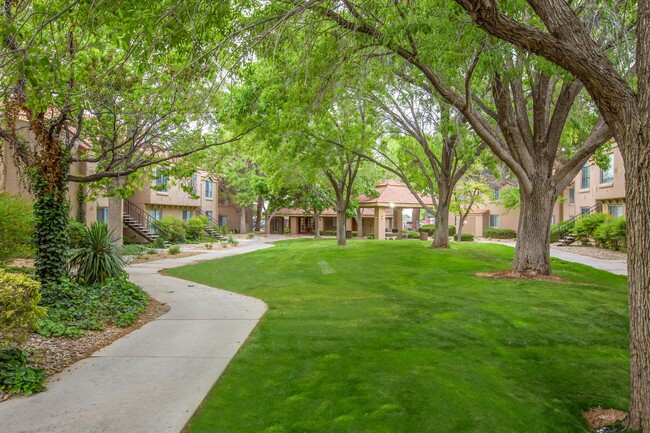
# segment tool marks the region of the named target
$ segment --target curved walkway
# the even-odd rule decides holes
[[[567,261],[586,265],[598,269],[607,271],[615,274],[628,276],[626,260],[607,260],[590,257],[562,250],[562,247],[558,247],[551,245],[550,254],[552,257]],[[493,243],[515,247],[516,243],[513,241],[500,241],[480,240],[483,242]]]
[[[48,432],[75,433],[108,432],[115,433],[180,432],[267,309],[266,305],[260,300],[158,274],[160,270],[196,262],[245,253],[272,246],[262,240],[242,241],[241,247],[224,250],[208,251],[201,255],[134,265],[128,268],[131,279],[142,287],[156,299],[172,306],[170,311],[49,379],[47,391],[30,397],[14,398],[0,404],[0,433],[27,433]]]

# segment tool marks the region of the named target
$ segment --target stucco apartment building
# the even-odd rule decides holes
[[[156,230],[150,226],[151,221],[169,216],[187,220],[199,215],[203,215],[216,224],[223,224],[230,230],[241,231],[240,218],[235,218],[239,213],[239,209],[232,205],[219,206],[219,183],[217,178],[205,171],[200,170],[188,179],[173,180],[160,169],[153,168],[152,173],[154,180],[143,185],[125,200],[115,197],[103,197],[101,190],[89,195],[88,188],[74,182],[70,182],[67,196],[70,204],[70,217],[76,220],[81,214],[85,223],[89,225],[96,221],[105,222],[125,239],[134,242],[145,242],[149,240],[141,228],[151,232]],[[4,141],[0,141],[0,193],[7,193],[31,198],[25,174],[17,167],[12,149]],[[85,162],[73,162],[69,173],[77,175],[86,175],[94,172],[96,164]],[[81,143],[74,151],[77,156],[82,156],[88,149]],[[182,183],[191,189],[192,193],[181,188]],[[248,224],[243,230],[248,231],[252,225]],[[28,134],[25,127],[20,133]]]
[[[557,224],[581,214],[588,213],[595,210],[608,213],[615,217],[623,216],[625,212],[625,175],[622,157],[616,145],[608,155],[610,159],[610,167],[606,170],[599,168],[592,159],[587,162],[569,186],[565,190],[553,209],[552,223]],[[486,228],[504,228],[517,230],[519,215],[519,210],[508,210],[499,204],[500,195],[506,188],[493,188],[491,196],[487,198],[487,204],[477,208],[470,213],[463,228],[463,232],[481,236]],[[459,219],[457,216],[450,216],[450,224],[457,223]]]

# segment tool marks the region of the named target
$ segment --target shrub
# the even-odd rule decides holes
[[[184,241],[186,236],[186,225],[181,219],[171,216],[169,216],[153,222],[153,224],[159,231],[159,235],[158,239],[161,239],[165,242],[178,243]]]
[[[418,232],[407,230],[402,231],[403,237],[414,239],[419,239],[419,237],[420,237]]]
[[[134,322],[138,315],[144,311],[148,303],[148,298],[145,292],[138,286],[124,278],[121,279],[109,279],[91,286],[83,285],[69,280],[65,280],[44,293],[41,304],[48,308],[46,317],[40,322],[38,332],[44,335],[62,335],[70,337],[77,337],[83,334],[85,330],[101,330],[106,322],[122,327],[130,326]]]
[[[574,231],[576,234],[576,239],[580,241],[584,245],[590,245],[592,239],[598,227],[611,217],[610,215],[603,213],[592,213],[581,216],[576,222],[574,227]]]
[[[336,230],[323,230],[322,232],[321,230],[321,235],[324,236],[336,236],[337,234]]]
[[[121,248],[121,254],[124,256],[130,256],[139,257],[144,254],[147,249],[145,246],[136,244],[129,244],[127,245],[123,245]]]
[[[4,193],[0,193],[0,262],[6,261],[20,257],[29,257],[32,253],[32,234],[34,231],[32,207],[26,199]]]
[[[625,246],[626,238],[626,221],[624,217],[615,218],[607,220],[596,229],[594,235],[597,245],[618,251]]]
[[[77,248],[79,247],[82,235],[87,226],[80,222],[72,220],[68,220],[68,229],[69,243],[71,248]]]
[[[231,245],[235,246],[239,244],[239,241],[235,240],[232,236],[233,235],[229,235],[227,241],[228,244]]]
[[[511,229],[492,228],[488,228],[484,230],[483,236],[488,238],[501,239],[511,239],[516,238],[516,231]]]
[[[185,223],[185,235],[188,240],[196,241],[200,239],[203,234],[205,229],[208,225],[208,220],[206,216],[202,215],[197,216],[189,220]]]
[[[28,365],[29,359],[29,352],[16,348],[9,348],[0,351],[0,389],[6,392],[13,393],[22,393],[29,395],[45,390],[44,382],[46,377],[45,369],[32,367]]]
[[[456,227],[453,225],[449,225],[448,228],[448,236],[452,237],[456,236],[457,230],[456,232]]]
[[[461,237],[461,241],[474,241],[474,235],[470,234],[462,234]]]
[[[213,247],[213,243],[209,242],[210,243],[205,243],[204,245],[206,249],[212,249]]]
[[[181,250],[180,246],[176,245],[175,245],[168,247],[168,252],[173,255],[179,254],[181,251]]]
[[[434,232],[435,228],[435,225],[433,224],[427,224],[420,226],[421,227],[417,230],[420,232],[427,232],[429,236],[432,236]]]
[[[39,306],[40,296],[40,283],[24,275],[8,273],[0,268],[0,348],[20,343],[25,341],[30,331],[37,326],[38,319],[45,314],[45,309]]]
[[[146,254],[150,255],[157,254],[158,251],[154,248],[150,248],[146,250]]]
[[[112,233],[106,224],[99,222],[94,222],[90,228],[85,228],[82,233],[79,248],[73,251],[69,264],[71,271],[77,281],[84,281],[89,284],[93,284],[111,278],[118,278],[126,274],[123,268],[124,261],[120,253],[119,246],[111,239]]]
[[[285,227],[284,230],[283,230],[285,234],[290,234],[291,232],[291,231],[290,227]]]
[[[255,233],[251,232],[250,231],[247,235],[247,238],[250,239],[254,238],[255,237]]]

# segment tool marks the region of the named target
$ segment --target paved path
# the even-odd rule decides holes
[[[199,261],[245,253],[271,246],[259,240],[242,242],[240,247],[223,250],[208,251],[199,256],[164,260],[131,266],[128,270],[132,280],[140,285],[156,299],[169,304],[171,308],[169,312],[49,379],[47,391],[30,397],[14,398],[0,404],[0,432],[5,433],[77,433],[109,432],[114,433],[180,432],[189,419],[267,309],[266,305],[260,300],[162,275],[157,271]]]
[[[594,258],[570,252],[564,251],[559,247],[551,246],[550,253],[552,257],[558,258],[567,261],[578,263],[586,265],[620,275],[627,275],[627,262],[624,260],[609,260]],[[482,242],[488,242],[514,247],[516,242],[507,241],[503,242],[483,240]]]

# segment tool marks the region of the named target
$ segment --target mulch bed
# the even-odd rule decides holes
[[[590,429],[595,430],[603,429],[603,428],[614,425],[619,424],[624,421],[627,415],[627,412],[613,409],[604,409],[600,407],[596,407],[582,413],[582,415]],[[612,432],[616,430],[608,430]]]
[[[519,280],[523,279],[528,280],[547,281],[554,282],[565,282],[565,280],[555,275],[541,275],[535,272],[524,272],[522,273],[509,270],[505,271],[490,273],[476,273],[475,276],[484,278],[505,279],[515,279]]]

